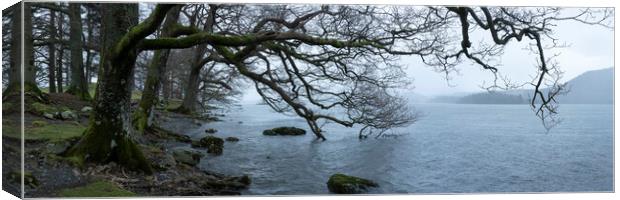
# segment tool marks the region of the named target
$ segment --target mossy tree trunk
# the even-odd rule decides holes
[[[160,86],[162,74],[165,70],[168,59],[170,53],[170,49],[156,50],[148,68],[146,80],[144,88],[138,108],[134,113],[133,119],[133,123],[137,130],[141,133],[150,125],[150,117],[152,113],[152,110],[158,99],[157,96]],[[161,33],[161,37],[168,37],[172,36],[174,27],[177,23],[180,13],[182,7],[176,7],[170,10],[163,25]]]
[[[134,140],[134,135],[130,117],[130,100],[135,62],[138,52],[135,47],[138,42],[154,32],[163,20],[167,11],[174,5],[158,5],[150,16],[142,23],[138,25],[138,4],[109,4],[102,7],[102,37],[100,70],[93,111],[87,129],[81,139],[64,154],[67,156],[76,157],[85,161],[99,163],[114,162],[133,170],[138,170],[148,173],[152,172],[151,166]]]
[[[21,67],[23,64],[23,91],[27,99],[28,98],[33,98],[37,101],[44,101],[45,99],[36,82],[36,73],[37,69],[34,65],[34,52],[32,30],[32,9],[30,3],[21,3],[14,8],[11,29],[12,33],[11,40],[9,82],[6,89],[3,93],[3,98],[7,98],[14,95],[20,95],[22,91],[21,78]],[[23,31],[22,28],[22,11],[23,13]],[[22,55],[25,62],[22,63]],[[23,11],[21,6],[23,4]]]
[[[82,33],[81,8],[81,4],[77,3],[70,3],[69,6],[70,35],[70,41],[71,64],[71,77],[69,87],[65,93],[73,94],[83,100],[91,100],[91,98],[88,91],[88,87],[84,73],[82,49],[83,43],[82,37]]]

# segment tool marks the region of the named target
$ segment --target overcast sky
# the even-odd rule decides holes
[[[614,33],[612,29],[578,23],[573,21],[558,22],[555,28],[555,37],[571,46],[553,51],[560,54],[556,59],[564,73],[563,83],[587,71],[612,67],[614,62]],[[483,70],[480,66],[466,62],[458,67],[460,74],[453,74],[448,86],[443,74],[434,72],[431,68],[421,63],[417,57],[402,57],[402,61],[407,67],[407,74],[413,81],[414,88],[407,90],[414,93],[426,96],[448,95],[458,93],[467,93],[483,91],[480,87],[484,82],[492,81],[492,74],[488,71]],[[526,82],[531,80],[531,76],[536,75],[536,56],[523,49],[529,42],[517,43],[513,41],[506,49],[504,55],[500,58],[502,66],[498,67],[502,74],[509,75],[511,80],[515,82]],[[242,99],[242,103],[256,103],[260,99],[251,86]],[[485,38],[471,38],[472,42],[482,39],[491,39],[490,35],[485,35]],[[545,55],[553,55],[548,50]]]

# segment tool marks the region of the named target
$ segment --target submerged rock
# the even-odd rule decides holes
[[[279,128],[275,128],[266,130],[263,131],[263,135],[273,136],[276,135],[302,135],[306,134],[306,131],[303,129],[298,128],[294,127],[277,127]]]
[[[231,142],[238,142],[239,140],[239,138],[235,137],[228,137],[224,140]]]
[[[378,187],[379,185],[373,181],[357,177],[340,174],[339,173],[331,176],[327,183],[328,190],[333,193],[342,194],[354,194],[365,193],[369,187]]]
[[[194,166],[198,164],[202,156],[203,155],[198,152],[197,151],[186,148],[175,148],[173,151],[173,156],[175,160],[179,163],[183,163],[192,166]]]
[[[210,129],[206,129],[205,132],[206,133],[213,134],[217,132],[217,130],[212,128],[208,128]]]
[[[218,137],[212,136],[207,136],[197,141],[192,142],[192,147],[196,147],[207,148],[207,153],[212,153],[216,155],[221,155],[223,151],[224,140]]]

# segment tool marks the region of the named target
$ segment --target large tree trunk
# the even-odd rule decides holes
[[[200,72],[203,66],[199,66],[200,62],[199,60],[197,64],[195,59],[191,68],[188,80],[184,98],[181,106],[175,109],[176,112],[187,114],[190,114],[195,108],[197,100],[197,95],[199,87],[199,80]],[[204,51],[198,50],[198,54],[201,59],[204,54]]]
[[[50,43],[48,46],[49,59],[48,64],[48,77],[49,93],[56,93],[56,74],[55,76],[56,68],[56,47],[54,43]],[[56,31],[57,33],[55,21],[56,16],[55,11],[51,10],[50,11],[50,22],[48,28],[50,40],[58,39],[56,37]]]
[[[11,65],[9,73],[9,83],[3,95],[6,98],[13,95],[18,95],[22,92],[21,77],[21,66],[23,65],[23,89],[24,95],[28,98],[33,98],[38,101],[44,101],[45,99],[36,82],[36,66],[34,66],[34,52],[32,30],[32,11],[30,3],[23,3],[23,33],[22,30],[22,11],[21,7],[17,7],[13,12],[12,31],[12,42],[10,55],[11,59]],[[24,64],[21,56],[23,56]]]
[[[94,106],[89,125],[82,138],[78,143],[68,150],[67,156],[75,156],[86,161],[103,163],[113,161],[130,169],[143,171],[149,173],[153,172],[150,165],[133,139],[133,129],[130,124],[130,98],[134,66],[138,52],[134,47],[127,50],[118,47],[124,35],[128,33],[129,29],[137,24],[138,18],[138,4],[108,4],[102,7],[102,41],[100,69],[97,89]]]
[[[170,53],[170,49],[156,50],[148,68],[146,80],[138,109],[134,113],[133,119],[134,121],[134,125],[141,134],[144,130],[144,129],[151,125],[150,119],[153,107],[157,102],[157,93],[160,87],[160,81],[162,74],[165,70],[168,59]],[[173,33],[173,29],[177,23],[180,13],[181,7],[177,7],[171,10],[170,10],[163,25],[161,33],[161,37],[170,37]]]
[[[203,58],[207,50],[208,44],[201,44],[196,47],[196,50],[192,61],[190,74],[188,80],[184,98],[181,106],[175,110],[178,112],[189,114],[195,109],[199,87],[200,72],[205,63],[203,62]],[[215,18],[217,7],[216,5],[209,5],[209,14],[203,29],[206,32],[213,32],[213,26],[215,23]]]
[[[71,3],[69,6],[70,35],[71,69],[71,77],[69,87],[65,93],[73,94],[83,100],[90,100],[91,98],[88,91],[88,87],[84,73],[83,61],[82,48],[83,44],[82,35],[82,24],[80,12],[81,10],[81,4],[77,3]]]

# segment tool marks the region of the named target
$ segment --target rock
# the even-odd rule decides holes
[[[373,181],[357,177],[344,175],[339,173],[331,176],[327,183],[328,190],[333,193],[340,194],[356,194],[365,193],[369,187],[378,187],[379,185]]]
[[[48,119],[52,119],[51,120],[55,119],[54,114],[46,113],[44,113],[43,116]]]
[[[224,140],[231,142],[238,142],[239,140],[239,138],[235,137],[228,137]]]
[[[73,112],[69,110],[65,111],[64,111],[60,113],[61,118],[64,120],[73,120],[78,118],[77,114],[76,114]]]
[[[154,160],[153,165],[155,168],[163,170],[169,169],[175,165],[175,157],[169,154],[163,154],[156,159]],[[193,163],[193,160],[192,161]]]
[[[175,160],[179,163],[183,163],[192,166],[194,166],[198,164],[202,156],[199,152],[186,148],[176,148],[173,150],[173,154],[174,160]]]
[[[192,147],[196,147],[207,148],[207,153],[212,153],[216,155],[221,155],[223,151],[223,148],[224,140],[218,137],[212,136],[207,136],[197,141],[192,142]]]
[[[277,128],[266,130],[263,131],[263,135],[273,136],[276,135],[302,135],[306,134],[306,131],[303,129],[298,128],[294,127],[279,127]]]
[[[82,108],[81,111],[82,112],[89,112],[93,110],[93,108],[89,106],[86,106]]]
[[[50,153],[56,155],[60,154],[64,152],[70,147],[70,143],[65,141],[61,142],[48,143],[46,151]]]
[[[206,133],[213,134],[217,132],[217,130],[212,128],[208,128],[210,129],[206,129],[205,132]]]
[[[26,185],[32,188],[39,186],[39,181],[30,172],[26,171],[24,174],[24,185]],[[21,183],[21,179],[22,175],[21,171],[12,171],[7,174],[8,176],[8,180],[9,180],[16,183]]]

